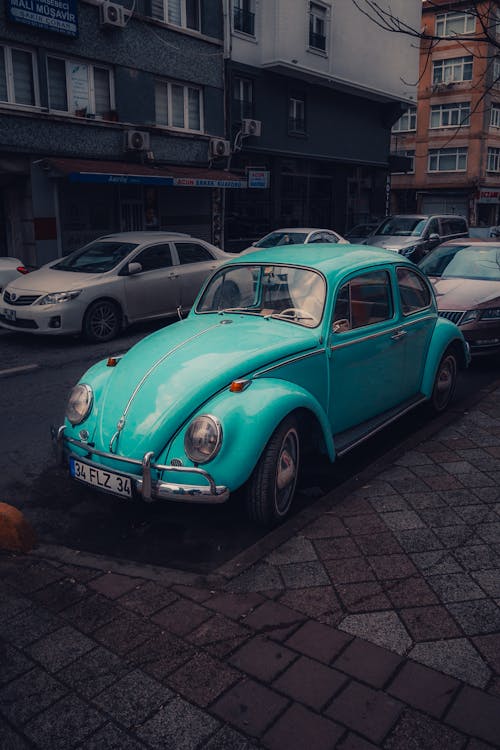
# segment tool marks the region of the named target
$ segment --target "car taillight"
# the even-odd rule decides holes
[[[26,274],[30,272],[29,271],[26,267],[22,266],[18,266],[16,270],[20,273],[22,274]]]

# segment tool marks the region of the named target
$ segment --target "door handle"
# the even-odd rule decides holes
[[[168,276],[168,278],[173,279],[178,277],[178,274],[171,272]]]
[[[403,339],[407,334],[408,333],[404,330],[400,330],[391,335],[391,340],[396,341]]]

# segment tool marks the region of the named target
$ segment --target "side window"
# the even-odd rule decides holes
[[[322,236],[322,241],[326,243],[337,243],[338,241],[337,237],[335,235],[328,233],[324,233]]]
[[[186,242],[184,243],[177,243],[175,244],[179,259],[181,265],[192,263],[211,261],[214,259],[208,249],[203,246],[196,243]]]
[[[433,218],[429,223],[427,231],[427,237],[428,237],[432,234],[436,234],[440,235],[440,233],[439,222],[437,218]]]
[[[337,333],[370,325],[392,318],[393,309],[389,275],[386,271],[377,271],[361,275],[351,280],[340,289],[335,306],[333,322],[333,332]]]
[[[419,275],[409,268],[397,268],[397,275],[401,307],[404,315],[408,315],[419,310],[427,308],[431,303],[431,294],[429,288],[425,282]]]
[[[320,233],[316,233],[310,236],[309,243],[320,243],[328,241],[329,240],[324,239],[322,234]]]
[[[440,236],[442,237],[446,237],[454,233],[453,222],[452,220],[445,219],[441,219],[441,229]]]
[[[170,245],[168,244],[158,244],[146,248],[133,259],[133,262],[137,262],[141,263],[143,271],[148,271],[168,267],[172,265],[172,259]]]

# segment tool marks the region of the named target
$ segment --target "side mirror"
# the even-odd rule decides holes
[[[438,244],[442,241],[441,240],[440,236],[436,233],[431,233],[428,239],[428,240],[430,243],[434,244]]]
[[[138,262],[130,262],[128,265],[128,275],[134,275],[140,273],[142,270],[142,264]]]

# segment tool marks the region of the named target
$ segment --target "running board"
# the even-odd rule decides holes
[[[428,400],[423,394],[419,393],[418,395],[407,400],[400,404],[396,407],[358,425],[335,435],[334,438],[335,451],[337,456],[341,456],[354,448],[420,404]]]

